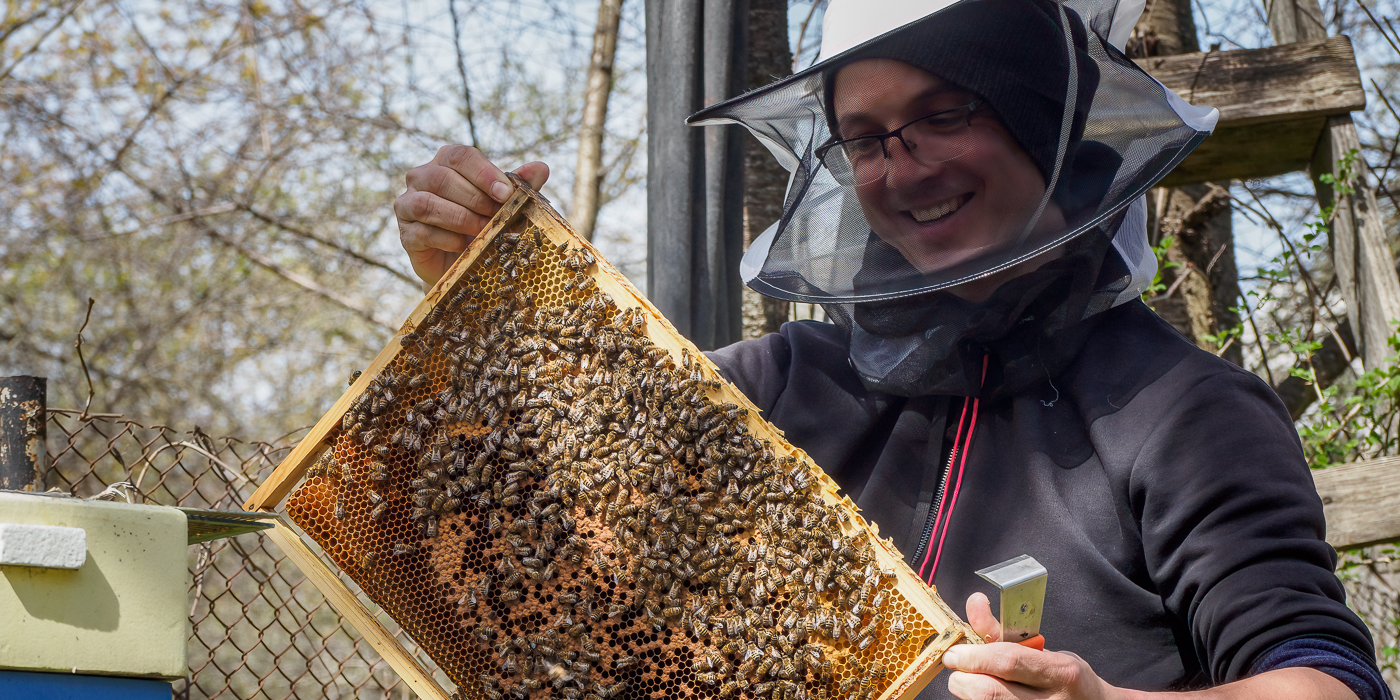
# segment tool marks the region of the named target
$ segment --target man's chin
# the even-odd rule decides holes
[[[931,245],[929,237],[920,235],[919,231],[907,232],[896,241],[885,238],[894,247],[917,269],[923,274],[930,275],[945,272],[953,272],[982,255],[988,250],[984,247],[954,247],[939,245]]]

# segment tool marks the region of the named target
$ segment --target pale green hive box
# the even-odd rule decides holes
[[[0,524],[62,526],[83,529],[86,538],[87,558],[77,570],[0,565],[0,668],[168,678],[185,677],[187,668],[186,643],[189,632],[188,611],[187,526],[185,514],[174,508],[56,498],[10,492],[0,493]]]

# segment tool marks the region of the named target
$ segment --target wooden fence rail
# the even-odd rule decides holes
[[[1358,462],[1312,471],[1314,482],[1323,501],[1327,525],[1327,541],[1338,549],[1344,549],[1400,541],[1400,456]]]

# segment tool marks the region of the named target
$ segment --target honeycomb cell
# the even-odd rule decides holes
[[[759,417],[715,398],[719,375],[703,356],[669,352],[648,335],[648,312],[622,306],[598,288],[598,279],[615,274],[585,248],[553,241],[531,224],[494,236],[344,415],[330,445],[286,503],[287,513],[363,591],[402,626],[458,687],[458,696],[485,700],[669,698],[744,698],[782,700],[877,697],[915,657],[936,629],[898,592],[894,570],[880,570],[872,535],[850,524],[851,512],[822,494],[826,478],[798,452],[754,436]]]

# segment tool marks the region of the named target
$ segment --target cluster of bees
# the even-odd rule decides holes
[[[698,691],[729,699],[824,700],[829,697],[870,699],[894,671],[855,657],[878,640],[907,641],[906,620],[881,611],[894,586],[895,572],[878,568],[866,531],[849,525],[847,511],[825,502],[810,467],[749,433],[745,409],[709,398],[720,382],[706,366],[683,350],[678,359],[647,337],[643,310],[621,310],[588,273],[596,261],[588,250],[551,245],[538,230],[500,234],[452,298],[436,306],[403,344],[397,360],[370,382],[344,415],[341,433],[369,450],[365,492],[372,520],[381,520],[391,497],[410,499],[410,520],[425,541],[395,543],[392,556],[411,557],[439,534],[439,522],[458,513],[474,515],[487,534],[508,547],[495,565],[466,584],[458,609],[469,613],[519,601],[526,586],[570,575],[553,600],[565,613],[528,634],[514,634],[487,621],[471,629],[477,640],[493,649],[496,666],[475,680],[486,700],[523,700],[539,689],[573,700],[613,700],[628,689],[625,671],[647,663],[636,656],[607,655],[592,636],[619,618],[684,636],[694,656],[689,667]],[[541,266],[545,254],[564,268],[566,302],[542,305],[520,278]],[[327,452],[310,474],[350,482],[357,477]],[[391,481],[390,459],[408,455],[417,469],[407,488]],[[421,369],[433,357],[446,358],[448,377],[433,380]],[[369,550],[359,560],[363,572],[374,572],[382,553]],[[856,671],[836,682],[832,667],[841,660]],[[579,526],[582,519],[611,537],[590,538]],[[401,420],[387,415],[413,396]],[[337,495],[335,517],[344,519],[345,507]]]

